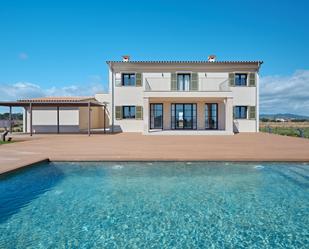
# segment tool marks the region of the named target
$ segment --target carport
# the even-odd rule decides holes
[[[103,107],[104,111],[104,125],[103,129],[104,135],[106,132],[106,103],[101,103],[93,99],[85,98],[74,98],[76,97],[69,98],[67,97],[61,98],[44,98],[32,99],[13,101],[1,101],[0,106],[4,106],[9,107],[9,132],[12,133],[12,107],[16,107],[29,108],[30,122],[29,121],[30,129],[30,136],[34,135],[33,134],[33,130],[32,123],[33,115],[32,110],[36,107],[52,107],[56,108],[57,112],[57,134],[61,133],[60,132],[60,118],[59,113],[62,107],[88,107],[88,119],[87,124],[88,126],[87,133],[89,137],[91,134],[91,107]],[[28,115],[26,110],[25,115]],[[27,116],[25,118],[27,120]]]

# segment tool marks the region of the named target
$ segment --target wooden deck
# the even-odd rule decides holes
[[[25,135],[14,136],[14,140],[22,140],[19,142],[8,144],[0,145],[0,173],[2,173],[22,167],[42,160],[61,161],[94,161],[98,160],[127,161],[176,160],[186,160],[191,161],[196,160],[219,161],[305,161],[309,162],[309,139],[305,139],[281,136],[262,133],[244,133],[231,136],[170,136],[166,135],[162,136],[146,136],[136,133],[124,133],[112,135],[95,134],[89,137],[83,134],[73,135],[35,135],[32,137]]]

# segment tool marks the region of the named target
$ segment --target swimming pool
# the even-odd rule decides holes
[[[30,167],[12,174],[0,176],[0,248],[183,248],[308,248],[309,239],[309,165],[305,163],[241,163],[207,162],[104,162],[75,163],[52,162]]]

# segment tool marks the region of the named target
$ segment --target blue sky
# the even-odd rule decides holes
[[[1,1],[0,14],[0,87],[0,100],[13,100],[19,97],[36,97],[42,95],[83,95],[101,91],[107,87],[107,73],[106,60],[118,60],[122,54],[130,54],[134,60],[205,60],[209,54],[216,54],[219,60],[264,60],[262,68],[261,103],[262,112],[290,112],[309,115],[309,20],[307,16],[309,1],[253,1],[248,0],[236,1],[179,1],[136,1],[132,0],[128,1],[32,1]]]

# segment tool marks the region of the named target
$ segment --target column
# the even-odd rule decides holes
[[[144,133],[148,133],[149,131],[149,98],[145,97],[143,101],[143,115],[144,129]]]
[[[227,98],[225,101],[225,130],[229,132],[233,133],[233,98]]]

